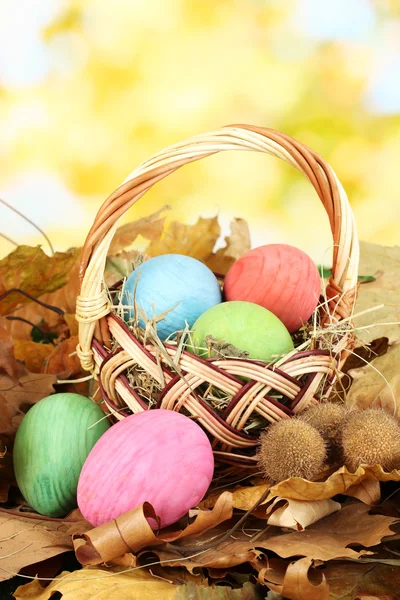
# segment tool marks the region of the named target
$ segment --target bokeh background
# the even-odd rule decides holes
[[[159,149],[183,138],[228,124],[248,122],[284,131],[315,149],[332,165],[346,189],[355,212],[361,239],[393,246],[399,240],[400,80],[400,2],[396,0],[200,0],[21,0],[2,3],[0,26],[0,196],[39,224],[49,236],[57,250],[81,244],[103,199],[121,183],[132,169]],[[239,152],[216,156],[184,168],[154,188],[129,212],[128,219],[144,216],[167,203],[173,207],[169,217],[192,223],[198,216],[220,214],[224,233],[232,216],[248,219],[253,245],[280,241],[300,246],[320,262],[329,263],[331,242],[326,217],[312,188],[294,169],[271,157]],[[37,231],[0,204],[0,231],[16,243],[44,243]],[[0,257],[12,250],[14,242],[0,239]]]

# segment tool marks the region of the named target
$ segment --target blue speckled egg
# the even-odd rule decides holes
[[[144,310],[148,318],[171,309],[162,321],[157,322],[157,334],[163,341],[176,332],[185,328],[186,322],[191,327],[198,317],[211,307],[221,302],[221,290],[216,278],[210,269],[201,262],[191,257],[177,254],[167,254],[152,258],[141,265],[130,275],[125,284],[122,303],[130,308],[125,310],[125,320],[128,321],[134,318],[134,292],[137,306]],[[144,326],[143,320],[139,318],[139,325]]]

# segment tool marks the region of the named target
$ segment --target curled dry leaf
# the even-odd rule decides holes
[[[361,482],[369,479],[382,482],[387,481],[400,481],[400,471],[396,470],[389,473],[384,471],[380,465],[373,466],[361,466],[353,473],[349,472],[345,466],[340,468],[328,477],[325,481],[317,482],[312,482],[299,478],[292,478],[285,481],[281,482],[270,488],[270,495],[268,499],[278,496],[300,500],[321,500],[333,497],[338,494],[342,494],[346,495],[348,490],[354,491],[354,486]]]
[[[327,516],[341,509],[341,504],[330,499],[309,502],[283,498],[275,498],[267,509],[268,524],[273,526],[285,528],[291,528],[301,532],[307,527]]]
[[[64,286],[68,281],[69,274],[80,253],[80,249],[73,249],[67,252],[57,252],[51,257],[47,256],[40,247],[18,246],[14,251],[0,261],[0,296],[12,288],[17,288],[27,292],[34,297],[37,298],[48,292],[53,292]],[[0,315],[8,314],[18,306],[30,303],[30,299],[18,293],[13,293],[0,301]]]
[[[368,343],[378,338],[385,337],[389,338],[389,343],[392,344],[400,340],[400,305],[399,301],[400,291],[400,247],[386,247],[361,241],[360,246],[361,255],[359,272],[374,275],[376,280],[360,286],[359,294],[355,310],[356,314],[365,310],[384,304],[384,308],[355,318],[354,323],[356,327],[370,326],[373,322],[379,325],[356,331],[357,335],[364,343]],[[394,325],[387,325],[383,323],[398,323]]]
[[[322,575],[322,582],[316,585],[310,581],[308,573],[313,563],[311,558],[303,558],[288,565],[286,571],[281,561],[271,561],[270,565],[259,572],[259,581],[284,597],[291,600],[330,600],[329,586],[324,575]]]
[[[196,600],[261,600],[262,596],[259,590],[253,584],[247,583],[240,589],[232,589],[228,587],[216,586],[207,587],[204,578],[192,575],[182,570],[175,569],[172,575],[168,572],[155,574],[144,568],[126,570],[121,567],[114,566],[109,568],[87,567],[73,573],[63,572],[44,590],[37,580],[18,588],[14,594],[16,600],[27,598],[34,600],[47,600],[58,592],[65,598],[76,600],[90,600],[95,597],[110,600],[152,600],[156,599],[169,600],[183,600],[187,599]]]
[[[24,567],[36,563],[65,552],[73,550],[71,532],[77,525],[76,519],[83,519],[79,512],[72,514],[64,520],[58,519],[52,519],[33,514],[22,513],[15,511],[0,509],[0,580],[5,580],[14,576]],[[87,523],[83,521],[78,525],[80,529],[87,527]]]
[[[116,232],[109,248],[109,254],[112,255],[117,254],[129,247],[133,244],[139,235],[148,240],[155,241],[160,240],[164,228],[165,218],[164,213],[171,208],[168,205],[164,205],[161,209],[150,215],[125,224],[119,227]]]
[[[49,374],[36,374],[28,372],[25,368],[21,368],[21,372],[17,382],[13,380],[7,375],[0,374],[0,433],[10,437],[14,435],[21,420],[30,405],[34,404],[43,398],[54,392],[53,384],[56,384],[56,376]]]
[[[83,534],[74,534],[74,546],[77,559],[84,565],[94,565],[109,561],[130,552],[135,554],[143,548],[151,547],[186,538],[200,535],[232,517],[232,507],[230,494],[227,492],[222,494],[211,511],[205,510],[196,510],[196,519],[183,530],[172,532],[162,532],[157,535],[151,528],[147,520],[149,518],[157,519],[155,512],[148,502],[124,514],[112,521],[97,527]]]

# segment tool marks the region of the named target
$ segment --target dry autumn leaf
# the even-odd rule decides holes
[[[395,470],[389,473],[385,472],[379,464],[374,466],[361,466],[353,473],[349,472],[345,466],[341,467],[331,475],[324,481],[314,482],[299,478],[292,478],[277,484],[270,488],[270,494],[268,499],[278,496],[300,500],[321,500],[333,497],[338,494],[342,494],[346,495],[347,491],[359,483],[368,479],[380,481],[400,481],[400,471]]]
[[[365,344],[382,337],[388,337],[391,345],[400,340],[400,247],[386,247],[361,241],[360,246],[361,254],[359,272],[374,276],[377,280],[361,285],[355,311],[357,313],[384,304],[384,308],[355,318],[354,323],[356,327],[368,327],[355,331],[359,337]],[[372,323],[379,323],[375,326],[371,326]],[[387,326],[383,323],[393,323]]]
[[[209,257],[204,260],[208,267],[215,272],[225,275],[234,262],[250,250],[251,246],[249,229],[245,220],[236,218],[231,222],[230,229],[230,235],[225,238],[225,246],[209,256]]]
[[[345,507],[340,511],[321,520],[305,530],[288,533],[279,533],[279,529],[268,527],[263,529],[260,525],[260,521],[252,521],[246,524],[247,531],[236,531],[229,541],[224,541],[211,549],[204,550],[204,543],[207,548],[207,536],[202,536],[198,541],[200,551],[196,552],[186,539],[177,544],[153,548],[153,552],[157,555],[164,565],[171,566],[178,564],[191,570],[204,567],[220,568],[229,568],[247,562],[258,568],[264,550],[269,550],[283,558],[302,556],[315,560],[326,561],[342,558],[356,559],[364,555],[371,554],[364,548],[353,550],[349,545],[363,546],[367,548],[379,544],[383,537],[395,535],[390,527],[398,518],[381,515],[370,515],[368,506],[358,502]],[[212,541],[221,532],[217,529],[210,533]]]
[[[259,581],[266,585],[272,590],[291,600],[329,600],[331,597],[329,591],[329,586],[324,575],[322,575],[322,582],[316,585],[310,581],[308,574],[313,562],[311,558],[304,558],[288,565],[286,571],[281,561],[271,561],[268,567],[262,569],[259,574]]]
[[[0,436],[0,502],[3,503],[7,501],[10,486],[15,483],[15,479],[13,469],[13,463],[12,456],[9,449],[9,440],[4,436]]]
[[[64,552],[73,550],[72,543],[71,530],[75,530],[77,520],[82,519],[80,512],[75,512],[65,519],[52,519],[33,514],[27,514],[0,509],[0,580],[5,580],[14,576],[24,567],[41,561]],[[82,529],[89,524],[83,521],[78,525]]]
[[[171,208],[166,205],[151,215],[123,225],[118,228],[111,243],[109,250],[110,255],[118,254],[121,251],[131,246],[135,241],[139,235],[148,240],[157,241],[160,239],[163,232],[165,220],[165,216],[161,215]]]
[[[200,217],[194,225],[183,224],[176,221],[171,222],[160,240],[152,241],[144,251],[150,257],[166,254],[174,253],[187,255],[195,258],[199,260],[204,260],[211,254],[220,234],[220,228],[217,217],[207,219]]]
[[[64,599],[79,600],[90,600],[94,597],[98,600],[152,600],[156,599],[169,600],[261,600],[262,596],[255,586],[249,583],[245,584],[242,589],[232,589],[228,587],[214,586],[206,587],[204,579],[200,576],[195,576],[181,570],[177,571],[172,580],[168,578],[168,573],[164,575],[154,575],[145,568],[137,568],[128,570],[116,566],[108,568],[86,567],[79,571],[62,573],[44,590],[37,580],[18,588],[14,594],[16,600],[27,598],[34,600],[47,600],[59,591]]]
[[[53,384],[56,384],[56,376],[49,374],[36,374],[28,372],[25,368],[21,368],[21,373],[17,382],[13,380],[7,375],[0,375],[0,433],[10,437],[14,435],[21,420],[28,408],[43,398],[54,392]]]
[[[400,379],[399,375],[400,355],[400,345],[394,345],[388,349],[387,353],[375,359],[369,364],[359,368],[350,370],[349,375],[354,379],[346,398],[346,403],[351,406],[358,406],[361,408],[367,408],[372,406],[385,408],[391,414],[400,417]]]
[[[3,369],[7,374],[7,375],[13,379],[16,379],[19,371],[19,367],[14,355],[14,345],[9,333],[3,325],[5,319],[0,319],[0,369]]]
[[[136,553],[144,548],[179,540],[200,535],[226,521],[232,517],[232,507],[230,494],[227,492],[222,494],[211,511],[205,510],[196,510],[196,519],[182,531],[170,532],[166,533],[162,531],[157,536],[148,524],[147,518],[156,516],[150,504],[146,503],[122,515],[110,522],[99,526],[82,534],[76,533],[74,537],[74,546],[77,558],[83,565],[94,565],[109,561],[130,552]]]
[[[305,556],[312,559],[326,561],[339,558],[358,558],[367,552],[363,550],[355,551],[347,546],[352,545],[359,545],[369,547],[379,544],[382,538],[394,534],[390,527],[397,519],[393,517],[369,514],[370,507],[358,502],[344,507],[341,511],[325,518],[303,531],[274,536],[262,544],[263,548],[271,550],[283,558],[294,556]]]
[[[45,361],[54,351],[54,346],[51,344],[46,344],[36,343],[30,340],[24,340],[14,339],[14,352],[16,359],[24,363],[26,368],[33,373],[40,373]]]
[[[327,516],[341,509],[341,504],[330,499],[309,502],[283,498],[278,498],[274,499],[267,509],[268,524],[273,526],[285,528],[291,528],[301,532],[307,527]]]
[[[76,248],[64,253],[58,252],[49,258],[40,247],[18,246],[12,253],[0,261],[0,296],[12,288],[17,288],[29,293],[33,297],[37,298],[47,292],[54,292],[66,284],[72,267],[76,263],[80,250]],[[2,299],[0,303],[0,315],[8,314],[19,305],[27,304],[32,301],[23,295],[15,292]]]
[[[398,567],[382,564],[373,564],[369,563],[361,564],[354,562],[341,562],[333,561],[326,564],[323,571],[329,585],[330,595],[331,600],[366,600],[368,596],[382,600],[394,600],[398,598],[400,586],[400,570]]]

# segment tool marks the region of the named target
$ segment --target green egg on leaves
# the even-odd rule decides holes
[[[17,431],[13,450],[14,471],[18,485],[27,503],[39,513],[47,516],[56,517],[64,516],[77,506],[76,492],[79,476],[84,463],[91,449],[102,435],[109,427],[109,423],[100,407],[82,395],[70,393],[59,393],[44,398],[31,408],[24,417]]]
[[[211,336],[216,340],[228,343],[243,351],[247,351],[250,358],[270,363],[276,357],[290,352],[293,348],[293,342],[288,331],[282,322],[270,311],[258,305],[243,301],[229,301],[213,306],[200,316],[193,325],[191,337],[191,342],[186,349],[202,357],[208,357],[207,342],[207,336]]]

